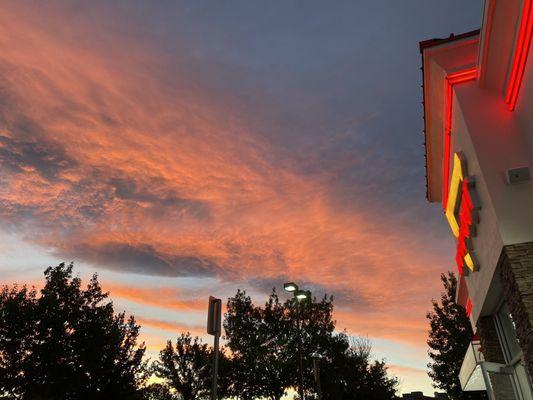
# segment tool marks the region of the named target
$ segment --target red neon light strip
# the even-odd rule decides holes
[[[466,313],[469,318],[470,316],[472,311],[473,305],[472,300],[471,302],[470,296],[467,301],[466,308]]]
[[[507,87],[506,99],[505,100],[508,105],[510,111],[514,110],[517,102],[518,94],[522,81],[533,32],[533,0],[524,0],[520,24],[514,56],[513,63]]]
[[[444,142],[443,169],[443,207],[445,210],[447,204],[449,188],[449,173],[451,150],[451,137],[453,90],[453,86],[457,84],[476,79],[477,75],[477,70],[475,66],[471,68],[448,75],[445,80],[445,119]]]

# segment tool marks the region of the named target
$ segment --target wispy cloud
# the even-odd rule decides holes
[[[148,327],[152,328],[165,330],[174,333],[172,334],[177,337],[182,333],[190,332],[193,336],[206,336],[206,327],[183,324],[162,320],[157,319],[145,318],[136,318],[136,322],[140,324],[144,327]]]
[[[182,291],[167,287],[145,288],[140,287],[124,286],[116,284],[110,284],[108,283],[103,286],[104,290],[109,291],[111,298],[120,298],[131,301],[151,306],[164,308],[177,311],[196,311],[203,310],[207,307],[205,298],[187,298],[187,294]]]

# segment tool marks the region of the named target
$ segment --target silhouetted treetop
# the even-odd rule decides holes
[[[39,293],[26,287],[4,286],[0,294],[0,391],[18,399],[132,399],[141,398],[139,387],[145,378],[146,364],[142,361],[145,350],[144,344],[138,344],[139,327],[132,316],[127,318],[123,312],[115,315],[112,302],[108,300],[108,294],[102,291],[96,275],[92,277],[84,290],[81,286],[81,278],[73,276],[73,263],[67,265],[63,264],[45,269],[45,284]]]

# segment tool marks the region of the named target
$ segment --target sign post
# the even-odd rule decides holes
[[[211,400],[217,400],[217,384],[218,370],[219,348],[219,341],[221,333],[221,300],[211,296],[209,298],[207,325],[207,333],[214,336],[213,368],[212,373],[212,381]]]

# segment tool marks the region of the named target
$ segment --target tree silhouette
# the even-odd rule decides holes
[[[304,382],[308,396],[314,394],[316,387],[313,379],[312,356],[319,357],[322,394],[324,400],[335,400],[339,399],[350,400],[391,400],[396,399],[397,379],[388,375],[386,364],[383,360],[372,360],[372,344],[367,338],[349,337],[343,332],[335,332],[335,322],[332,318],[333,308],[333,298],[325,296],[321,301],[305,301],[300,304],[302,319],[304,366]],[[289,306],[295,304],[288,302]]]
[[[0,392],[19,399],[132,399],[141,398],[139,387],[145,376],[146,365],[142,360],[145,350],[144,344],[136,345],[140,327],[131,316],[126,320],[124,312],[115,316],[112,302],[107,300],[108,294],[103,292],[94,274],[86,289],[81,289],[81,279],[72,276],[73,264],[67,266],[63,263],[56,267],[50,267],[45,270],[45,284],[38,297],[36,290],[4,286],[0,294]]]
[[[153,383],[144,388],[143,392],[144,400],[181,400],[177,394],[173,393],[168,385],[163,383]]]
[[[241,399],[267,398],[273,400],[279,400],[288,388],[298,386],[297,332],[295,321],[297,310],[295,299],[290,299],[281,303],[274,289],[264,307],[254,306],[250,297],[240,290],[228,301],[224,324],[227,344],[232,353],[232,373],[233,395]],[[370,347],[364,353],[361,347],[351,346],[347,334],[335,332],[335,322],[332,318],[333,308],[333,298],[325,296],[322,300],[311,299],[299,302],[299,307],[301,319],[302,349],[304,372],[304,389],[310,399],[316,394],[312,363],[314,357],[320,357],[323,399],[357,399],[384,400],[395,399],[397,380],[388,376],[385,363],[381,361],[370,361]]]
[[[455,296],[457,285],[457,279],[453,272],[440,274],[444,290],[441,294],[440,305],[436,300],[432,301],[433,310],[425,314],[431,323],[427,343],[430,348],[428,353],[433,362],[428,364],[429,370],[428,375],[432,378],[435,387],[445,391],[451,400],[476,399],[486,399],[486,392],[462,392],[459,380],[459,373],[467,348],[473,338],[473,333],[469,319],[464,308],[456,303]]]
[[[193,337],[187,332],[180,335],[176,340],[175,346],[169,339],[166,346],[160,353],[159,360],[153,363],[153,368],[156,376],[163,379],[167,387],[172,389],[183,400],[191,400],[208,398],[211,390],[212,364],[212,360],[213,354],[212,349],[199,338]],[[227,390],[228,379],[227,378],[230,368],[223,350],[219,355],[220,372],[219,385],[219,396],[224,396]]]
[[[224,322],[227,344],[232,353],[232,370],[231,374],[232,394],[243,400],[265,397],[274,400],[280,399],[293,381],[294,370],[290,362],[290,355],[287,349],[287,344],[290,338],[290,327],[284,306],[279,300],[274,290],[264,308],[254,306],[250,297],[243,291],[238,290],[235,296],[228,300],[227,309]]]

